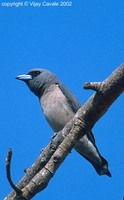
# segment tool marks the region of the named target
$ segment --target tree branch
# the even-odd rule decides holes
[[[11,162],[12,154],[12,150],[11,147],[8,151],[8,153],[6,159],[6,168],[7,178],[12,188],[13,188],[17,195],[21,195],[22,193],[22,191],[16,187],[12,181],[11,176],[10,170]]]
[[[57,134],[57,135],[51,142],[43,151],[34,164],[27,170],[25,175],[21,181],[17,185],[18,188],[21,189],[23,197],[26,199],[30,199],[47,186],[50,180],[54,175],[56,171],[80,138],[84,136],[88,131],[92,129],[95,124],[107,111],[112,104],[120,95],[124,90],[124,63],[112,73],[107,79],[102,82],[88,83],[84,85],[84,89],[92,89],[96,91],[88,100],[79,110],[75,115],[73,119],[66,125],[62,131]],[[22,197],[17,196],[17,195],[13,190],[9,196],[4,199],[22,199]]]

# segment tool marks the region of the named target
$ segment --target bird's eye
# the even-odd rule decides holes
[[[39,73],[40,75],[40,71],[36,71],[37,76]]]
[[[33,77],[37,76],[42,72],[38,71],[33,71],[32,76],[33,74]]]
[[[40,70],[32,70],[27,73],[27,74],[32,76],[32,78],[33,78],[39,75],[41,72]]]

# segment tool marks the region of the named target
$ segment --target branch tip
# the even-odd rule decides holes
[[[86,82],[84,85],[84,89],[91,89],[95,91],[100,92],[101,88],[101,86],[102,82]]]
[[[12,153],[12,149],[10,148],[9,147],[8,152],[6,159],[6,170],[7,178],[11,186],[15,191],[17,195],[21,195],[22,193],[22,191],[18,188],[16,187],[12,181],[11,176],[11,170],[10,169],[11,165]]]

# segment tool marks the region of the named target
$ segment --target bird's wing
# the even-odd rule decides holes
[[[111,176],[111,174],[108,169],[108,163],[100,154],[95,142],[95,139],[93,134],[92,131],[89,131],[86,135],[82,137],[76,145],[75,148],[77,151],[79,153],[85,158],[92,164],[99,175],[107,174],[110,178]],[[58,85],[61,90],[67,99],[68,102],[74,113],[76,113],[81,106],[80,102],[78,100],[69,89],[60,82]]]
[[[76,113],[81,106],[82,106],[78,100],[68,88],[60,82],[58,85],[61,90],[66,97],[69,103],[69,104],[74,112]],[[88,139],[91,140],[91,141],[94,145],[97,149],[95,142],[95,138],[91,130],[87,135]]]
[[[74,113],[76,113],[82,105],[80,103],[76,97],[74,95],[65,85],[60,82],[58,85],[58,86],[61,90],[62,92],[65,96],[66,97],[69,104]]]
[[[90,133],[89,131],[87,135],[89,140],[92,141],[92,142],[97,149],[95,141],[95,138],[93,134],[92,130],[90,130]]]
[[[81,106],[82,106],[78,100],[73,94],[66,86],[61,83],[58,84],[58,85],[61,90],[66,97],[69,103],[69,104],[74,112],[76,113]],[[95,146],[95,138],[91,130],[88,135],[88,137],[92,142],[92,144],[93,142]]]

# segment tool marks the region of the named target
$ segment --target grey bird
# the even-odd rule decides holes
[[[45,69],[32,69],[26,74],[17,76],[16,78],[25,82],[33,93],[39,98],[40,104],[43,111],[45,117],[47,121],[53,130],[54,132],[58,132],[62,130],[65,125],[70,121],[81,106],[80,102],[78,100],[68,88],[51,72]],[[99,175],[106,175],[110,177],[111,177],[111,173],[108,169],[108,162],[101,156],[99,151],[96,145],[94,136],[93,135],[92,131],[90,131],[85,135],[83,136],[75,146],[75,150],[90,162],[93,166]]]

